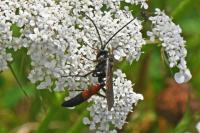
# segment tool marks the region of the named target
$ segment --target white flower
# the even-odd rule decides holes
[[[155,16],[149,18],[150,21],[152,21],[153,27],[152,32],[148,31],[147,34],[149,37],[150,35],[150,39],[152,42],[155,38],[156,37],[162,42],[162,46],[164,49],[167,55],[169,63],[169,65],[171,68],[177,66],[180,70],[180,72],[175,74],[174,76],[175,80],[179,83],[183,83],[188,81],[191,79],[191,75],[189,71],[189,69],[187,69],[185,58],[187,54],[187,52],[185,48],[185,42],[181,36],[182,35],[180,35],[182,31],[180,27],[179,26],[174,24],[172,21],[164,12],[160,11],[160,9],[156,9]]]
[[[6,48],[14,48],[15,51],[22,47],[26,47],[31,58],[32,71],[29,75],[29,78],[33,83],[42,81],[46,77],[50,75],[57,78],[57,84],[61,75],[78,74],[84,74],[93,69],[95,64],[82,57],[81,53],[88,58],[95,60],[96,56],[96,50],[93,50],[100,47],[100,44],[98,36],[94,26],[89,19],[83,16],[81,17],[80,11],[84,12],[93,19],[99,30],[104,44],[118,30],[133,18],[130,11],[124,11],[120,10],[120,0],[110,1],[90,1],[92,0],[84,1],[77,1],[73,0],[69,1],[62,0],[59,2],[44,0],[37,0],[25,2],[22,0],[14,0],[12,1],[1,1],[0,4],[1,9],[0,40],[4,43],[4,47],[0,46],[5,51]],[[106,49],[110,48],[114,50],[114,57],[119,61],[125,58],[131,62],[138,59],[141,54],[141,48],[145,43],[141,33],[142,26],[141,25],[141,21],[135,19],[115,36],[107,45]],[[67,86],[60,86],[68,83],[68,87],[79,87],[79,85],[85,86],[85,84],[92,78],[85,78],[75,79],[72,82],[64,81],[59,85],[62,89]],[[12,32],[9,28],[14,24],[19,27],[21,35],[17,38],[12,36]],[[139,4],[144,7],[146,3],[144,0],[131,0],[126,3]],[[2,59],[2,69],[6,69],[8,59],[1,55],[6,59]],[[109,11],[102,12],[101,8],[106,4]],[[95,49],[91,49],[89,46],[82,46],[80,42],[81,40]],[[75,27],[75,26],[79,25],[80,29]],[[55,90],[59,90],[58,85]],[[113,14],[116,16],[113,18]],[[16,12],[16,7],[18,11]]]
[[[52,81],[50,77],[49,76],[44,78],[46,79],[38,85],[37,88],[40,89],[44,89],[48,88],[52,85]]]
[[[128,114],[133,108],[133,104],[137,104],[138,100],[143,100],[143,96],[134,92],[133,93],[132,85],[131,81],[127,80],[125,74],[120,71],[122,70],[118,70],[114,72],[113,84],[114,98],[114,105],[110,112],[107,108],[107,103],[106,99],[98,96],[94,96],[88,101],[93,101],[96,103],[89,107],[88,108],[89,112],[90,110],[90,115],[91,119],[88,118],[84,118],[84,124],[89,125],[102,132],[108,132],[114,130],[109,127],[110,124],[119,129],[121,129],[125,122],[126,118]]]
[[[1,46],[0,49],[0,72],[6,69],[7,69],[7,61],[12,61],[13,60],[11,54],[10,53],[6,53],[5,49],[1,49]]]
[[[191,73],[190,73],[189,69],[184,69],[186,70],[180,70],[180,72],[175,73],[174,78],[175,79],[177,83],[181,84],[182,83],[188,82],[192,77]]]

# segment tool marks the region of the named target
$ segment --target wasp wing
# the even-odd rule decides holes
[[[106,96],[108,108],[108,111],[109,109],[110,111],[113,106],[114,102],[114,98],[113,85],[113,75],[112,68],[113,66],[112,61],[112,57],[108,58],[107,57],[106,64]]]

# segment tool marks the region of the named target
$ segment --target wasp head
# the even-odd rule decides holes
[[[100,61],[106,60],[107,57],[108,59],[108,51],[106,50],[99,50],[96,57],[97,60]]]

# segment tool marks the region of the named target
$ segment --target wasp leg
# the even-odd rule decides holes
[[[101,97],[105,98],[107,97],[99,93],[96,94]]]
[[[92,47],[96,42],[92,44],[92,46],[88,44],[85,42],[84,41],[84,45],[87,46],[88,46],[92,49],[96,51],[100,51],[99,50],[98,48],[94,48]]]
[[[89,75],[95,71],[93,70],[83,75],[78,75],[80,74],[74,75],[64,75],[60,77],[85,77]]]
[[[106,89],[104,88],[101,89],[105,92],[106,92]]]
[[[77,89],[75,90],[67,90],[71,92],[74,91],[84,91],[84,89]]]
[[[81,53],[82,56],[86,59],[93,62],[97,62],[97,60],[92,60],[86,57],[86,55],[84,55]]]

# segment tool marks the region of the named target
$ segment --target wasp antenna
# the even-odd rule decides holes
[[[103,43],[101,38],[100,33],[94,21],[87,15],[83,12],[80,13],[82,14],[88,18],[92,23],[93,24],[98,35],[99,40],[101,45],[101,47],[103,47]]]
[[[102,48],[103,49],[105,49],[106,46],[116,35],[128,25],[135,19],[133,19],[131,20],[122,27],[116,32],[114,32],[116,33],[112,35]]]

